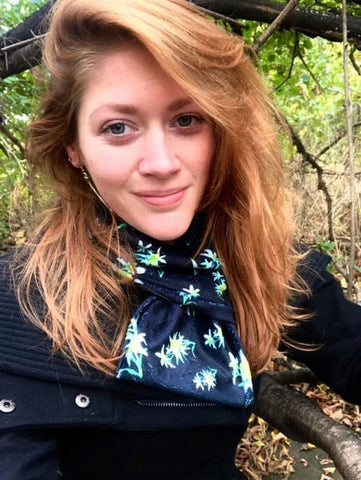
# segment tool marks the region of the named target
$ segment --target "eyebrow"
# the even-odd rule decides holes
[[[132,115],[139,113],[140,109],[134,105],[111,103],[102,105],[94,110],[89,116],[89,118],[93,117],[98,111],[105,109],[110,109],[118,112]],[[186,106],[195,103],[191,98],[186,97],[184,98],[180,98],[175,100],[168,105],[167,108],[168,111],[173,112],[178,110]]]
[[[186,98],[181,98],[174,101],[170,103],[167,109],[170,111],[175,111],[193,103],[195,102],[190,98],[188,97],[184,97]]]

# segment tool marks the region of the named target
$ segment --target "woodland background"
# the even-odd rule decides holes
[[[291,148],[285,141],[285,157],[287,180],[292,193],[297,230],[296,238],[331,255],[330,271],[337,277],[349,298],[361,304],[361,246],[360,242],[361,184],[361,1],[323,0],[257,1],[241,0],[207,1],[192,2],[216,12],[215,19],[226,28],[244,37],[254,48],[254,60],[282,114],[290,127],[294,143]],[[22,244],[36,214],[50,194],[29,175],[25,161],[24,140],[26,127],[36,107],[39,95],[44,87],[44,73],[33,50],[34,60],[30,69],[12,75],[9,58],[17,47],[11,46],[7,36],[8,32],[45,4],[45,0],[0,0],[0,251]],[[272,471],[280,473],[286,480],[292,471],[292,459],[287,452],[287,438],[267,428],[267,424],[254,417],[245,446],[241,447],[240,458],[244,462],[242,448],[253,452],[248,464],[250,478],[260,478]],[[300,387],[307,395],[316,399],[330,416],[336,416],[338,421],[359,430],[361,423],[358,407],[347,405],[324,386],[308,389],[306,380]],[[286,360],[276,361],[272,368],[276,370],[289,369]],[[332,479],[332,466],[326,465],[322,480]],[[277,16],[283,12],[288,14],[283,19]],[[35,36],[43,32],[32,32]]]

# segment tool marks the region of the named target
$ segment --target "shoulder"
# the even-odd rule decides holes
[[[301,246],[299,249],[303,256],[299,262],[297,268],[297,273],[306,284],[311,291],[315,291],[320,285],[324,280],[327,267],[330,262],[331,258],[327,255],[315,250],[311,249],[307,249]]]
[[[46,339],[44,335],[24,318],[20,308],[19,303],[14,290],[14,282],[12,276],[12,271],[13,253],[0,258],[0,369],[5,370],[9,369],[17,371],[19,368],[19,373],[33,370],[33,361],[37,358],[40,351],[44,351],[47,345]]]
[[[14,253],[7,253],[0,256],[0,284],[1,292],[4,293],[9,293],[10,282],[11,274],[11,265],[14,257]],[[2,301],[3,297],[0,297],[0,301]]]
[[[0,355],[3,350],[2,345],[5,347],[6,343],[10,341],[11,345],[17,336],[17,331],[22,329],[24,322],[24,320],[21,314],[19,304],[15,295],[12,277],[12,271],[11,267],[13,259],[13,254],[6,254],[0,258]]]
[[[83,373],[69,363],[62,355],[52,353],[52,341],[45,333],[30,322],[22,313],[14,288],[14,281],[12,277],[12,267],[13,255],[9,254],[0,258],[0,372],[41,380],[60,381],[77,384],[98,383],[103,381],[104,375],[99,372],[85,368]]]

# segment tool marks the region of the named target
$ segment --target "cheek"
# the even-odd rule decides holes
[[[205,179],[207,181],[210,170],[214,152],[214,142],[213,135],[210,134],[205,140],[201,148],[199,162],[200,160],[200,167],[201,173],[203,177],[207,177]]]
[[[119,152],[115,152],[111,149],[102,148],[102,149],[85,150],[83,157],[83,162],[96,185],[103,186],[110,186],[114,184],[124,183],[131,174],[130,169],[130,165],[120,157]]]

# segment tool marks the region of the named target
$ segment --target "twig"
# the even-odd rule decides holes
[[[361,69],[358,65],[355,59],[354,54],[356,50],[356,48],[357,47],[353,46],[350,53],[349,57],[354,68],[360,77],[361,75]]]
[[[331,260],[332,265],[335,269],[336,271],[342,275],[345,280],[347,280],[348,276],[348,272],[337,264],[335,261]]]
[[[8,152],[7,151],[3,144],[0,143],[0,150],[4,153],[7,158],[9,158]]]
[[[17,50],[18,48],[34,42],[45,37],[48,34],[44,33],[46,34],[35,35],[35,34],[30,38],[20,41],[4,47],[0,48],[0,52],[5,53],[13,49]]]
[[[313,79],[320,90],[321,91],[325,90],[323,88],[316,77],[315,76],[312,71],[307,64],[302,54],[298,48],[298,55],[302,63],[312,78]]]
[[[350,259],[347,294],[347,298],[351,299],[354,282],[354,270],[356,246],[356,206],[355,197],[356,193],[355,176],[354,151],[352,120],[352,112],[349,85],[348,60],[348,48],[347,25],[347,7],[346,0],[342,0],[343,10],[342,14],[343,22],[343,59],[344,79],[345,101],[348,147],[348,163],[350,192],[350,234],[351,238],[350,251]]]
[[[24,147],[14,135],[5,127],[3,118],[0,117],[0,132],[1,132],[18,148],[20,152],[22,159],[25,155],[25,151]]]
[[[316,153],[315,157],[318,158],[320,157],[334,146],[341,140],[347,136],[347,130],[342,132],[341,132],[326,146],[317,154]],[[353,124],[352,127],[353,130],[360,126],[361,126],[361,121]]]
[[[282,11],[269,26],[258,39],[256,39],[253,45],[256,52],[270,37],[279,27],[290,12],[295,8],[298,3],[298,0],[289,0],[288,4],[285,7]]]
[[[296,147],[298,153],[302,155],[304,161],[308,163],[316,170],[318,183],[317,188],[323,192],[325,196],[326,203],[327,209],[328,231],[328,237],[330,241],[334,241],[333,224],[333,204],[331,196],[329,192],[326,184],[323,178],[324,171],[322,167],[318,164],[315,157],[307,151],[301,140],[297,134],[287,122],[285,119],[292,137],[293,142]]]
[[[274,91],[276,91],[282,87],[291,77],[292,72],[299,47],[299,34],[296,30],[295,33],[295,41],[293,49],[291,63],[286,77],[280,84],[275,87]]]

